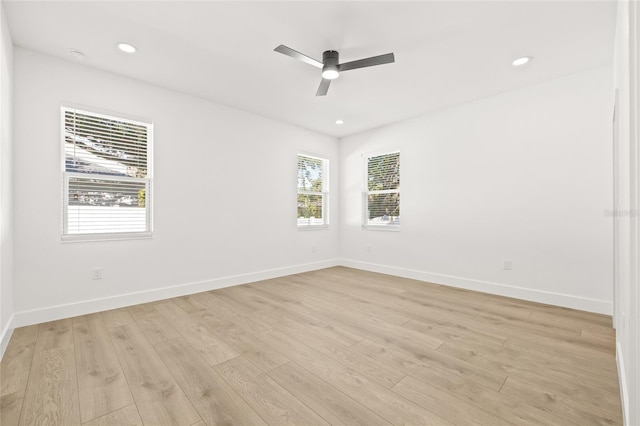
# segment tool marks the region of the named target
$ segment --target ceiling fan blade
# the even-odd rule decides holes
[[[327,94],[329,86],[331,82],[331,80],[329,79],[325,79],[323,78],[317,91],[316,96],[324,96]]]
[[[389,63],[393,63],[395,60],[393,53],[386,54],[353,61],[345,63],[339,65],[339,71],[344,71],[372,66],[385,64]]]
[[[321,69],[323,67],[323,63],[316,60],[307,56],[288,47],[283,45],[280,45],[273,50],[275,51],[284,54],[293,58],[301,61]]]

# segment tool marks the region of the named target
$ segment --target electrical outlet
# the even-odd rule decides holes
[[[506,270],[512,270],[512,260],[508,259],[505,259],[503,262],[503,269]]]
[[[100,280],[102,279],[102,275],[103,269],[101,268],[95,268],[93,269],[92,270],[92,279],[95,280]]]
[[[371,245],[367,245],[366,250],[369,254],[372,250],[372,246]]]
[[[314,244],[313,246],[312,244],[311,251],[315,253],[316,251],[317,253],[317,245]]]

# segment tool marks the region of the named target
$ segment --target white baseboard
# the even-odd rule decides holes
[[[626,379],[628,376],[625,366],[623,352],[620,343],[616,340],[616,356],[618,372],[620,392],[622,408],[623,418],[623,425],[627,425],[629,417],[629,404],[628,385]]]
[[[13,333],[15,327],[14,323],[15,315],[11,315],[5,327],[1,330],[0,339],[0,361],[2,358],[8,345],[10,339]]]
[[[90,300],[26,311],[16,312],[13,317],[13,327],[19,327],[113,309],[197,293],[294,274],[332,267],[340,264],[337,258],[329,260],[261,271],[189,283],[145,291],[124,294],[103,298]]]
[[[341,259],[340,264],[347,267],[391,275],[455,287],[536,302],[559,306],[602,314],[611,315],[613,307],[611,302],[552,292],[543,291],[472,279],[422,271],[413,270],[346,259]]]
[[[19,327],[112,309],[150,302],[237,285],[337,266],[343,266],[456,287],[494,294],[610,315],[612,311],[612,303],[563,294],[516,287],[502,284],[407,269],[346,259],[331,259],[324,261],[297,265],[183,284],[145,291],[123,294],[114,296],[13,313],[12,320],[3,331],[0,350],[4,351],[11,333],[7,331]]]

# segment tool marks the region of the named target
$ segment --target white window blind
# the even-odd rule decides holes
[[[123,236],[138,237],[151,233],[151,178],[150,155],[152,132],[152,124],[62,106],[63,148],[63,238],[72,239]]]
[[[364,227],[386,227],[388,228],[399,227],[400,223],[400,152],[393,152],[380,155],[370,155],[365,157],[365,170],[366,168],[365,181],[363,223]]]
[[[311,156],[299,154],[297,157],[297,175],[298,179],[297,200],[297,225],[299,228],[328,226],[328,160]]]

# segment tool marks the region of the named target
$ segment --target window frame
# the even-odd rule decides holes
[[[397,189],[391,190],[387,190],[369,191],[368,179],[369,175],[369,170],[368,166],[370,158],[380,157],[392,154],[398,154],[399,159],[398,160],[400,163],[400,149],[387,151],[363,154],[363,179],[362,202],[362,229],[366,230],[383,231],[400,231],[400,214],[398,217],[398,223],[376,224],[369,223],[369,203],[368,199],[370,194],[375,194],[396,193],[400,196],[401,190],[400,183]],[[399,175],[401,176],[401,171],[399,171]]]
[[[148,239],[153,237],[153,204],[154,200],[153,187],[153,152],[154,128],[153,121],[147,118],[72,103],[64,102],[60,106],[60,140],[61,182],[60,186],[62,198],[60,228],[62,242],[89,242],[138,239]],[[69,182],[70,178],[87,178],[87,173],[70,172],[66,170],[65,133],[65,115],[67,111],[76,112],[107,119],[123,121],[138,125],[146,126],[147,132],[147,160],[146,177],[138,178],[127,176],[120,176],[116,177],[109,175],[97,174],[90,174],[94,176],[99,176],[100,180],[105,180],[139,182],[145,182],[145,217],[146,227],[145,231],[138,231],[68,234]]]
[[[298,175],[299,170],[298,165],[300,156],[323,161],[322,162],[322,191],[302,191],[297,187],[296,194],[296,226],[298,230],[317,230],[328,229],[330,224],[329,211],[329,204],[330,182],[329,176],[330,164],[330,160],[323,156],[316,154],[308,153],[303,151],[299,151],[296,156],[296,175]],[[297,210],[297,199],[299,195],[320,195],[322,198],[322,224],[300,223]]]

